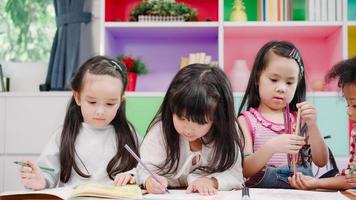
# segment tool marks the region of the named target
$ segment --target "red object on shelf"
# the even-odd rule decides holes
[[[137,79],[137,75],[139,75],[135,72],[128,72],[128,82],[126,87],[126,91],[135,91]]]

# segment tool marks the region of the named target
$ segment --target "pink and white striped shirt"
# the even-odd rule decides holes
[[[249,110],[242,113],[246,120],[248,124],[251,135],[253,146],[253,151],[255,152],[259,149],[269,140],[281,134],[285,134],[285,128],[284,124],[275,123],[268,120],[263,117],[260,112],[253,108],[250,108]],[[277,167],[289,164],[288,163],[287,153],[275,153],[267,163],[267,165],[272,165]],[[294,112],[292,119],[292,128],[296,122],[296,117]]]

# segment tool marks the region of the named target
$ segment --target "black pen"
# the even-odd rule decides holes
[[[242,193],[242,200],[250,200],[249,189],[249,188],[244,185],[243,184]]]

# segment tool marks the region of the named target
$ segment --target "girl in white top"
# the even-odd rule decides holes
[[[217,189],[222,190],[230,190],[234,188],[240,188],[243,182],[242,171],[242,162],[240,138],[238,133],[237,122],[234,109],[234,101],[230,83],[221,69],[202,64],[193,64],[185,67],[179,71],[170,84],[161,106],[150,126],[141,146],[140,151],[142,160],[151,170],[159,175],[160,183],[156,182],[145,169],[138,165],[137,169],[139,183],[144,185],[149,193],[164,193],[167,186],[171,188],[181,187],[187,188],[187,192],[198,192],[205,195],[214,195]]]
[[[109,182],[116,185],[123,185],[129,182],[134,182],[130,170],[136,167],[137,163],[133,157],[123,148],[126,143],[135,151],[138,152],[138,138],[133,128],[126,118],[125,111],[125,103],[124,92],[127,81],[127,73],[124,64],[102,56],[97,56],[88,60],[81,66],[71,82],[71,86],[73,95],[68,106],[64,122],[63,128],[54,135],[42,153],[37,163],[30,160],[26,161],[29,167],[21,167],[20,172],[21,181],[25,187],[35,190],[39,190],[63,185],[70,186],[74,186],[84,182]],[[38,166],[46,166],[54,169],[54,172],[42,171]]]

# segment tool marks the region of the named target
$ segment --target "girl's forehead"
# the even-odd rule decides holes
[[[266,62],[266,66],[262,73],[265,72],[269,74],[273,74],[281,76],[296,77],[297,77],[299,73],[299,69],[298,65],[294,59],[278,56],[274,56]]]

